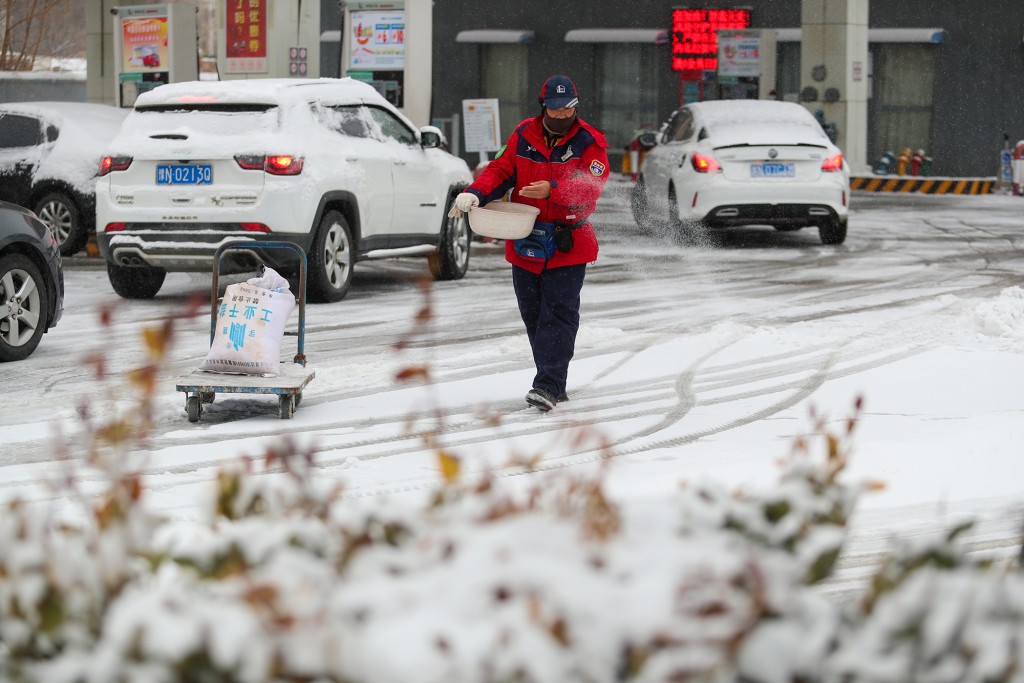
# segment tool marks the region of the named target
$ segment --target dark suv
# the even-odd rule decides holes
[[[128,111],[106,105],[72,102],[25,102],[0,104],[0,199],[31,209],[51,230],[62,254],[68,256],[81,250],[94,230],[95,216],[95,186],[102,150],[118,131]]]

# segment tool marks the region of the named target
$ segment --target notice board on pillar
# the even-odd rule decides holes
[[[467,99],[462,101],[462,108],[464,128],[465,151],[470,152],[478,152],[482,153],[498,151],[501,147],[499,100],[494,98],[486,99]]]
[[[350,70],[347,75],[367,82],[396,107],[404,107],[404,85],[406,38],[406,10],[367,10],[363,11],[352,11],[350,17]]]

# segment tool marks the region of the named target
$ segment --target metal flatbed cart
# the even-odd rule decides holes
[[[296,244],[285,242],[255,242],[243,240],[235,240],[223,243],[216,251],[212,276],[210,342],[213,346],[216,329],[219,300],[219,280],[221,259],[224,253],[232,249],[247,250],[260,250],[278,248],[290,249],[298,253],[299,261],[298,327],[296,332],[285,331],[285,335],[297,335],[297,352],[292,363],[282,362],[279,376],[271,377],[226,374],[195,369],[178,380],[175,389],[186,393],[186,409],[189,422],[198,422],[203,411],[203,406],[213,402],[217,393],[273,394],[278,396],[280,419],[290,419],[301,402],[303,388],[315,377],[315,372],[307,368],[304,347],[307,261],[305,252]]]

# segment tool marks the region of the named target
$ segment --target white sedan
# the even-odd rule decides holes
[[[770,225],[780,230],[794,230],[815,225],[824,244],[842,244],[848,230],[849,170],[840,149],[833,144],[813,115],[800,104],[765,100],[721,100],[688,104],[673,113],[656,136],[656,146],[648,152],[632,197],[633,217],[642,228],[667,221],[674,231],[691,240],[701,230],[738,225]]]

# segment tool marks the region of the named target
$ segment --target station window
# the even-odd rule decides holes
[[[869,127],[872,132],[868,153],[872,160],[887,151],[898,153],[905,148],[931,150],[936,53],[935,46],[923,44],[872,44],[871,51],[873,66],[872,89],[869,112]]]
[[[609,43],[598,47],[598,82],[600,86],[600,96],[597,110],[591,109],[584,93],[582,117],[586,120],[593,120],[606,135],[611,150],[623,149],[640,129],[657,130],[659,122],[657,114],[658,68],[653,65],[658,63],[654,45],[630,43]]]
[[[495,98],[499,100],[500,136],[503,141],[510,135],[514,127],[524,119],[537,113],[536,109],[529,105],[531,100],[528,96],[527,67],[528,49],[525,44],[487,44],[482,51],[482,77],[484,98]]]

